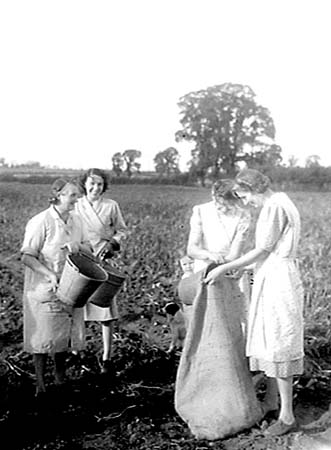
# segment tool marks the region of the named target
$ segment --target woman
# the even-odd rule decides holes
[[[229,179],[223,179],[214,183],[212,187],[212,201],[204,204],[193,207],[193,213],[190,222],[190,231],[187,249],[187,254],[194,259],[193,269],[195,273],[205,268],[212,262],[219,264],[235,259],[239,256],[247,239],[250,223],[250,215],[247,209],[244,209],[233,191],[234,181]],[[246,320],[245,305],[243,305],[241,319],[244,324]],[[184,305],[184,309],[187,316],[190,316],[192,308]],[[246,291],[243,299],[248,302]],[[246,283],[240,283],[240,286],[244,289]],[[244,274],[243,278],[248,275]]]
[[[249,226],[249,217],[240,205],[240,202],[233,192],[234,182],[230,180],[221,180],[213,185],[212,193],[213,201],[194,207],[190,225],[190,231],[187,254],[195,259],[195,274],[181,280],[182,286],[178,290],[184,301],[186,295],[195,294],[192,306],[185,307],[185,312],[190,309],[189,324],[176,378],[175,405],[177,412],[188,424],[193,434],[198,438],[219,439],[254,425],[261,417],[261,409],[257,400],[247,363],[241,322],[244,312],[244,301],[238,285],[238,280],[231,274],[216,286],[207,286],[202,283],[206,273],[215,265],[236,258],[241,252]]]
[[[293,376],[303,374],[303,291],[296,260],[296,255],[300,233],[300,217],[296,207],[286,194],[272,192],[269,179],[254,169],[245,169],[236,176],[236,191],[245,203],[255,207],[262,207],[256,227],[256,243],[254,249],[237,259],[212,270],[205,279],[206,283],[218,283],[227,271],[241,268],[256,262],[253,290],[249,316],[246,353],[249,358],[251,371],[263,371],[270,379],[268,384],[264,406],[264,412],[278,409],[277,387],[280,395],[280,411],[278,421],[268,428],[268,433],[274,435],[282,435],[296,428],[296,423],[293,411]]]
[[[79,189],[73,182],[58,178],[51,187],[50,207],[30,219],[26,226],[23,244],[21,249],[23,262],[26,267],[25,272],[23,300],[24,314],[24,349],[33,354],[37,385],[36,392],[37,397],[44,394],[46,390],[44,377],[47,354],[53,355],[55,366],[55,383],[59,385],[65,382],[65,361],[66,353],[69,349],[78,351],[83,349],[85,342],[83,308],[73,308],[61,302],[56,296],[56,290],[64,265],[67,253],[75,253],[82,247],[84,238],[82,225],[80,219],[72,213],[79,194]]]
[[[76,203],[76,210],[83,222],[90,242],[93,248],[94,256],[102,260],[106,260],[112,257],[120,248],[120,243],[126,233],[127,228],[118,204],[113,200],[103,197],[108,185],[108,180],[106,174],[102,170],[95,168],[91,168],[82,176],[81,183],[85,195]],[[85,321],[97,321],[101,322],[103,345],[103,353],[101,363],[101,373],[108,374],[112,371],[111,365],[113,334],[113,323],[118,317],[118,313],[116,300],[114,297],[109,308],[100,307],[89,302],[85,308]]]

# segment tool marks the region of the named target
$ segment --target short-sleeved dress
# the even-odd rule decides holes
[[[223,214],[218,211],[214,202],[212,201],[204,204],[194,206],[190,222],[190,237],[199,242],[201,247],[211,252],[217,252],[224,256],[228,255],[230,251],[232,243],[239,229],[242,225],[248,229],[251,221],[250,215],[245,210],[239,211],[235,214]],[[245,328],[246,324],[248,306],[250,299],[250,292],[246,287],[247,283],[246,281],[247,273],[238,281],[238,285],[243,294],[241,302],[241,322]],[[207,267],[209,261],[194,259],[194,272],[198,272]],[[192,307],[183,305],[185,316],[188,322],[192,313]],[[241,238],[246,239],[246,234],[243,234]]]
[[[225,256],[230,252],[231,244],[237,232],[239,225],[244,224],[249,225],[250,219],[246,212],[238,212],[238,214],[221,214],[217,209],[213,201],[199,205],[193,207],[193,211],[190,222],[190,236],[200,243],[201,247],[212,252],[218,252]],[[205,268],[208,264],[205,260],[194,260],[194,271],[196,272]]]
[[[70,350],[80,351],[85,347],[85,328],[83,314],[83,308],[72,308],[58,300],[55,293],[49,290],[49,284],[45,277],[26,266],[25,271],[23,301],[24,323],[24,350],[31,353],[55,353]],[[84,238],[82,224],[79,217],[71,213],[66,224],[62,219],[53,206],[30,219],[26,226],[21,252],[35,257],[60,277],[64,266],[67,252],[60,247],[69,241],[83,242]]]
[[[75,206],[76,213],[81,217],[86,232],[89,240],[93,248],[94,255],[98,257],[111,238],[115,238],[119,242],[125,237],[127,229],[121,211],[117,202],[111,199],[102,197],[97,201],[92,204],[87,200],[86,195],[78,200]],[[84,309],[85,321],[106,321],[118,319],[118,310],[116,297],[113,297],[110,308],[100,307],[88,302]]]
[[[298,210],[288,196],[283,193],[275,193],[265,202],[258,219],[256,229],[256,247],[267,251],[268,255],[264,260],[256,264],[248,324],[246,353],[250,360],[250,368],[254,371],[261,370],[271,377],[286,377],[303,373],[303,289],[296,258],[300,232],[300,218]]]

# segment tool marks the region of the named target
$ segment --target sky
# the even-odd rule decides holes
[[[142,170],[152,170],[155,153],[175,145],[181,156],[181,168],[185,169],[192,145],[175,143],[174,134],[180,129],[178,99],[187,93],[227,82],[249,85],[256,93],[258,102],[269,109],[276,125],[276,143],[282,147],[284,161],[293,154],[302,165],[309,155],[319,155],[322,165],[331,165],[331,149],[329,130],[331,97],[330,38],[331,33],[329,0],[106,0],[3,0],[0,4],[0,156],[11,162],[39,161],[42,165],[82,169],[90,167],[111,168],[111,156],[128,148],[142,151]]]

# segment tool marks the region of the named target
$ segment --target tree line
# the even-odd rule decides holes
[[[192,146],[191,155],[185,175],[181,176],[179,167],[180,153],[175,147],[171,146],[157,153],[154,158],[154,169],[161,179],[173,179],[180,176],[182,181],[197,182],[203,185],[208,181],[221,177],[232,177],[244,165],[266,172],[284,176],[284,168],[292,169],[298,167],[297,160],[293,155],[289,159],[286,165],[283,160],[282,151],[275,138],[276,131],[274,122],[269,109],[259,103],[255,92],[247,85],[227,83],[189,93],[181,97],[178,102],[181,128],[175,134],[175,142],[187,142]],[[137,149],[127,149],[122,152],[116,152],[111,156],[112,172],[116,177],[131,179],[134,175],[140,173],[142,152]],[[321,167],[319,155],[312,155],[306,159],[306,168],[314,170]],[[6,167],[5,158],[0,158],[0,167]],[[40,164],[32,161],[31,168],[41,168]],[[302,178],[302,172],[296,170],[296,176],[300,173]],[[26,162],[25,167],[30,167]]]
[[[203,186],[207,180],[212,180],[221,176],[232,177],[244,165],[267,172],[284,176],[285,167],[294,168],[298,166],[296,157],[291,156],[285,165],[282,155],[282,150],[275,140],[276,131],[274,122],[269,110],[258,102],[255,92],[247,85],[226,83],[189,93],[179,99],[180,119],[181,129],[175,133],[175,141],[180,142],[188,142],[192,145],[191,158],[188,164],[187,173],[189,180],[200,182]],[[156,154],[154,158],[154,169],[160,176],[173,179],[180,173],[179,164],[180,155],[177,149],[171,146]],[[130,177],[135,173],[139,173],[140,165],[138,161],[142,154],[139,150],[126,150],[122,153],[118,152],[112,156],[112,170],[118,176],[125,175]],[[319,155],[312,155],[307,158],[305,166],[308,169],[321,167]]]

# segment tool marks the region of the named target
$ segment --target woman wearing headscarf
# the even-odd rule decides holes
[[[72,212],[79,195],[79,189],[72,180],[58,179],[52,184],[49,208],[32,217],[26,225],[24,238],[21,250],[25,271],[23,299],[24,321],[24,350],[33,354],[37,386],[36,395],[40,396],[46,392],[45,379],[44,380],[47,354],[53,355],[55,366],[55,384],[63,384],[65,380],[65,364],[66,352],[70,350],[80,351],[84,348],[85,342],[83,309],[71,307],[61,302],[56,295],[57,286],[62,272],[68,252],[75,253],[82,248],[87,249],[81,219]]]
[[[84,192],[84,196],[79,199],[76,205],[76,211],[83,221],[90,242],[93,248],[94,256],[102,260],[106,260],[112,258],[120,249],[120,244],[126,233],[127,229],[119,206],[117,202],[104,196],[104,194],[108,187],[108,178],[105,172],[96,168],[91,168],[82,176],[81,183]],[[112,372],[111,362],[114,324],[114,321],[118,319],[118,310],[115,296],[111,301],[110,307],[107,308],[88,303],[85,308],[85,321],[96,321],[101,322],[103,346],[103,353],[101,363],[101,373],[108,374]]]
[[[252,296],[249,314],[246,353],[249,358],[251,371],[264,371],[269,380],[264,406],[265,413],[278,408],[277,387],[280,395],[280,410],[278,420],[267,429],[267,433],[274,435],[283,435],[297,427],[293,411],[293,376],[303,374],[303,290],[297,263],[297,251],[300,234],[300,217],[297,208],[286,194],[281,192],[275,193],[270,189],[270,180],[257,170],[245,169],[236,176],[236,192],[246,204],[255,207],[262,207],[256,226],[256,241],[254,249],[237,259],[216,268],[207,275],[205,282],[211,284],[220,282],[227,271],[240,269],[252,263],[256,263]]]
[[[192,305],[185,307],[184,312],[189,314],[189,324],[180,360],[176,379],[175,400],[176,410],[196,437],[207,439],[220,439],[252,426],[261,418],[261,409],[257,399],[246,359],[242,324],[245,309],[243,296],[238,285],[238,279],[229,273],[217,286],[208,286],[203,283],[206,273],[218,264],[233,260],[239,256],[246,240],[250,222],[250,218],[233,191],[234,184],[233,180],[220,180],[212,186],[212,201],[194,207],[190,223],[190,231],[187,252],[194,260],[195,274],[181,280],[177,290],[183,302],[192,300]]]

